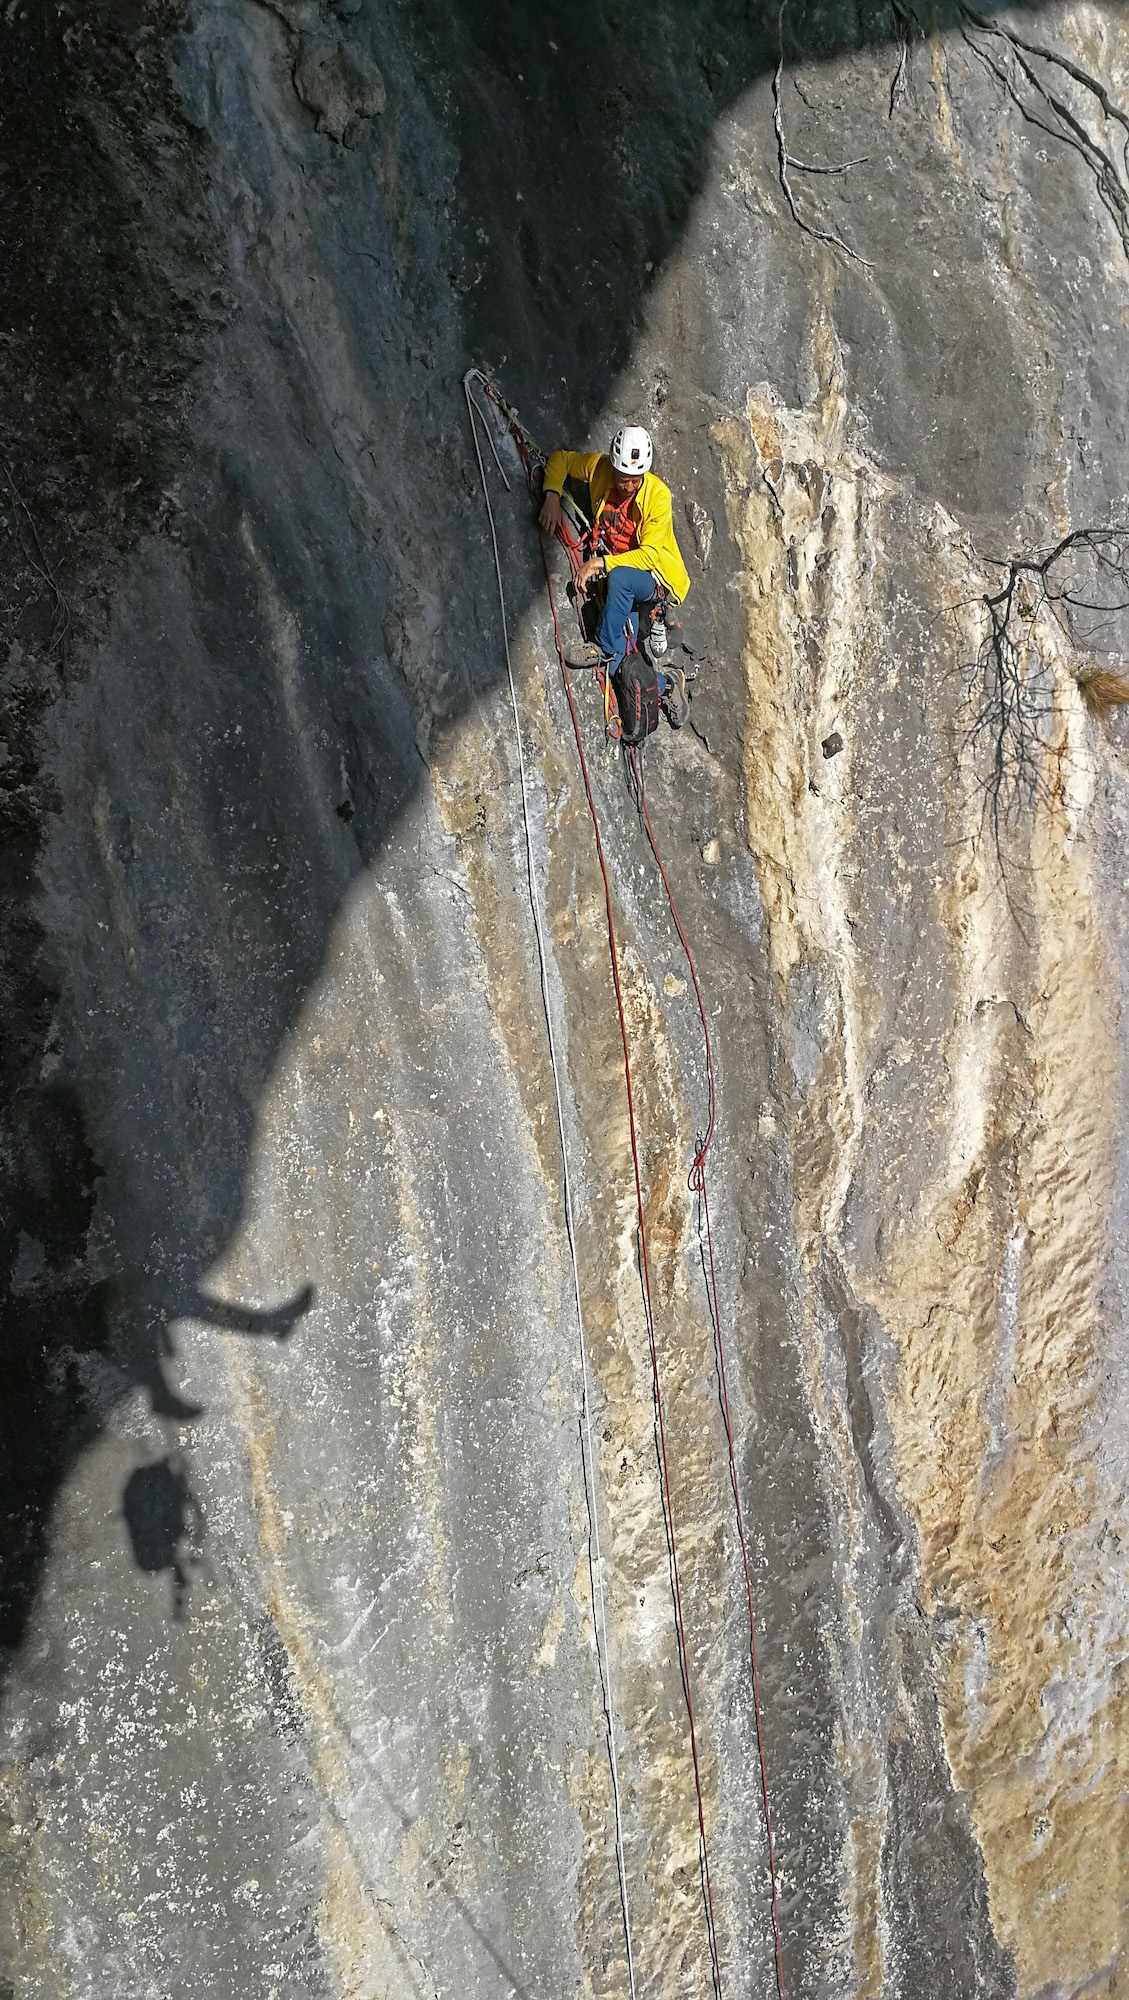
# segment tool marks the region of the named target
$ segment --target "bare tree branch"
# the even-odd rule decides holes
[[[899,52],[897,64],[890,88],[888,116],[892,118],[905,91],[909,59],[914,38],[922,38],[923,32],[920,22],[908,0],[890,0],[891,10]]]
[[[788,164],[792,170],[818,175],[842,175],[856,166],[868,163],[870,156],[861,156],[860,158],[835,165],[818,165],[802,162],[790,155]]]
[[[799,171],[845,171],[845,168],[825,170],[804,167],[789,155],[784,128],[781,84],[784,66],[784,15],[788,0],[781,0],[778,17],[779,58],[773,81],[773,121],[778,153],[778,178],[793,220],[801,230],[815,240],[837,249],[849,260],[870,269],[870,262],[856,251],[837,234],[817,227],[807,221],[800,212],[789,177],[790,168]]]
[[[1073,648],[1080,642],[1079,616],[1098,615],[1104,627],[1129,611],[1129,524],[1113,523],[1076,529],[1053,543],[1001,557],[987,557],[971,548],[977,562],[1000,573],[999,588],[986,590],[980,600],[987,615],[987,631],[977,659],[965,670],[973,714],[964,741],[984,791],[984,816],[1013,915],[1020,921],[1009,887],[1008,838],[1039,800],[1055,700],[1051,670],[1042,663],[1032,637],[1040,614],[1049,613]],[[1129,697],[1125,682],[1109,669],[1089,666],[1075,674],[1090,708],[1108,707]]]
[[[1028,42],[1007,26],[986,22],[968,6],[961,5],[962,37],[970,50],[997,81],[1028,123],[1078,153],[1092,175],[1099,198],[1117,229],[1125,255],[1129,258],[1129,115],[1114,103],[1102,82],[1064,54]],[[1120,167],[1103,139],[1090,131],[1076,111],[1056,94],[1029,58],[1066,75],[1097,104],[1105,121],[1117,124],[1123,132]],[[1004,45],[1011,68],[1005,68],[984,44],[990,40]],[[1032,94],[1025,95],[1016,73]]]
[[[1030,43],[1010,29],[1004,31],[996,24],[986,22],[966,5],[962,10],[968,19],[984,33],[1005,34],[1015,48],[1061,69],[1077,83],[1095,96],[1107,118],[1120,124],[1126,132],[1126,144],[1129,145],[1129,116],[1111,100],[1103,84],[1061,52]]]

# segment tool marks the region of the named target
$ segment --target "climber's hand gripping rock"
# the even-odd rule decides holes
[[[560,496],[555,492],[546,492],[539,516],[539,525],[546,535],[554,535],[561,525],[563,517]]]

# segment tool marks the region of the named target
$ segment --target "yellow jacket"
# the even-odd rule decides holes
[[[690,588],[690,579],[675,539],[672,520],[672,500],[669,488],[654,473],[646,472],[631,506],[637,529],[637,547],[606,558],[606,569],[621,566],[649,569],[681,603]],[[571,477],[588,484],[597,521],[612,483],[613,471],[609,455],[558,450],[551,453],[545,469],[544,491],[560,494],[566,478]]]

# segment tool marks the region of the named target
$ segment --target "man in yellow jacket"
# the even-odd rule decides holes
[[[661,615],[665,603],[681,603],[691,583],[673,532],[671,490],[652,472],[653,450],[650,434],[640,426],[625,426],[615,434],[608,454],[553,451],[546,464],[540,525],[547,534],[555,532],[562,522],[561,493],[567,479],[579,480],[589,488],[592,550],[577,574],[577,584],[583,595],[599,575],[607,577],[607,593],[591,658],[603,660],[613,672],[625,656],[627,625],[637,637],[641,615],[648,621],[653,662],[665,651],[666,635]],[[680,671],[657,669],[661,695],[666,697],[668,718],[679,727],[686,714],[685,680]]]

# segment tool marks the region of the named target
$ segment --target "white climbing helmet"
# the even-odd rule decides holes
[[[653,459],[652,439],[645,428],[635,425],[626,425],[617,432],[611,443],[610,456],[613,467],[619,473],[629,475],[640,475],[650,470]]]

